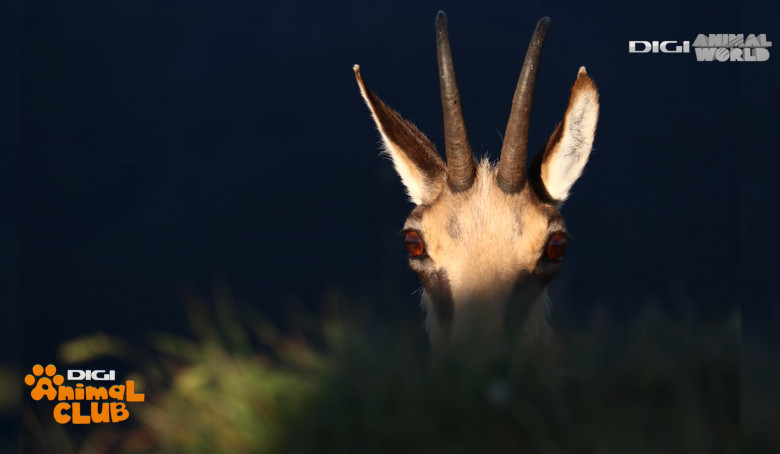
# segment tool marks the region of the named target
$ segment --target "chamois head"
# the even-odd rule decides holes
[[[442,160],[433,144],[412,124],[386,105],[367,88],[356,64],[354,70],[361,93],[381,134],[385,149],[415,205],[403,227],[410,268],[419,276],[424,289],[422,298],[427,314],[427,323],[434,354],[452,345],[475,346],[475,339],[488,342],[505,341],[500,345],[519,346],[529,353],[544,346],[551,334],[547,319],[548,307],[545,285],[560,271],[568,233],[558,208],[581,173],[591,151],[598,115],[598,91],[582,66],[579,70],[563,120],[558,124],[544,148],[526,169],[529,119],[542,45],[551,21],[545,17],[539,21],[528,49],[514,96],[499,163],[495,165],[484,159],[479,163],[474,159],[465,128],[453,67],[446,16],[440,11],[436,18],[437,52],[444,122],[446,163]],[[481,342],[476,342],[479,349],[487,346]]]

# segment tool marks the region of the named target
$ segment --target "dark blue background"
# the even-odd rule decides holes
[[[351,65],[359,63],[368,86],[441,146],[443,142],[434,41],[434,16],[439,8],[448,12],[455,65],[471,141],[476,152],[496,158],[525,48],[537,19],[548,14],[552,19],[538,80],[531,126],[531,150],[540,148],[561,118],[579,66],[585,65],[601,92],[601,112],[594,153],[563,212],[573,236],[562,275],[551,285],[556,317],[583,318],[597,305],[606,305],[625,315],[654,300],[670,306],[690,304],[705,314],[718,314],[749,302],[756,319],[764,320],[776,297],[759,289],[777,275],[767,265],[773,263],[774,171],[777,162],[778,50],[764,63],[698,63],[693,55],[629,55],[628,40],[694,40],[697,33],[764,33],[780,46],[776,11],[768,5],[657,3],[641,7],[530,2],[429,2],[341,3],[174,1],[147,0],[127,2],[40,2],[27,6],[22,24],[21,157],[21,272],[25,363],[53,360],[58,343],[98,330],[138,339],[152,330],[184,330],[183,290],[208,293],[215,279],[227,282],[237,297],[274,316],[291,300],[316,309],[326,293],[337,291],[352,299],[396,308],[422,320],[413,291],[420,285],[406,267],[405,252],[396,234],[411,207],[389,162],[378,158],[378,136],[356,88]]]

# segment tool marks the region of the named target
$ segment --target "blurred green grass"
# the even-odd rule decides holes
[[[154,335],[150,348],[132,345],[103,333],[74,340],[62,345],[60,358],[70,365],[113,355],[136,367],[131,377],[142,382],[148,401],[133,406],[132,425],[94,428],[85,435],[73,435],[67,427],[45,423],[28,407],[26,421],[30,452],[281,453],[612,453],[736,452],[740,451],[740,320],[737,311],[725,319],[702,321],[691,315],[674,315],[652,306],[629,323],[607,315],[596,317],[586,331],[560,333],[568,354],[561,368],[553,373],[533,366],[518,368],[500,362],[478,370],[453,360],[434,370],[430,367],[425,336],[418,324],[341,304],[321,316],[298,310],[291,312],[291,327],[283,329],[246,307],[239,308],[227,298],[218,298],[216,304],[192,303],[188,313],[194,336]]]

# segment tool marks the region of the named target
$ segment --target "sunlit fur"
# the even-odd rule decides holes
[[[561,140],[557,141],[550,153],[556,155],[556,159],[547,158],[542,165],[542,177],[545,183],[545,187],[552,198],[561,201],[565,200],[569,194],[569,189],[580,176],[588,158],[589,153],[585,153],[581,150],[591,150],[598,116],[598,94],[584,67],[580,67],[578,78],[572,90],[572,96],[562,126],[564,132]]]
[[[517,194],[506,194],[495,183],[497,167],[485,160],[478,165],[476,182],[469,190],[453,194],[445,184],[440,185],[440,190],[431,204],[419,206],[405,223],[404,228],[417,230],[421,232],[430,262],[410,258],[410,267],[419,274],[444,269],[449,280],[454,306],[454,315],[450,329],[439,323],[428,289],[424,290],[422,299],[428,316],[428,327],[432,344],[438,349],[461,340],[473,340],[473,334],[490,343],[500,340],[505,334],[508,313],[516,309],[520,315],[510,322],[523,324],[516,329],[526,341],[533,343],[545,343],[550,332],[547,321],[547,300],[544,284],[536,285],[528,275],[534,271],[542,258],[549,235],[565,229],[562,219],[553,205],[540,202],[529,186]]]

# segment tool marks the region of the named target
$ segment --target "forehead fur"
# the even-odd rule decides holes
[[[563,229],[561,217],[554,206],[540,201],[529,187],[515,194],[506,194],[495,183],[497,168],[485,159],[478,165],[476,181],[470,190],[452,194],[445,186],[432,203],[417,207],[407,219],[406,228],[419,230],[422,234],[428,254],[438,269],[445,269],[451,278],[455,299],[472,297],[477,294],[484,294],[487,286],[491,289],[488,293],[510,289],[500,284],[514,282],[521,271],[533,269],[542,252],[550,232]]]

